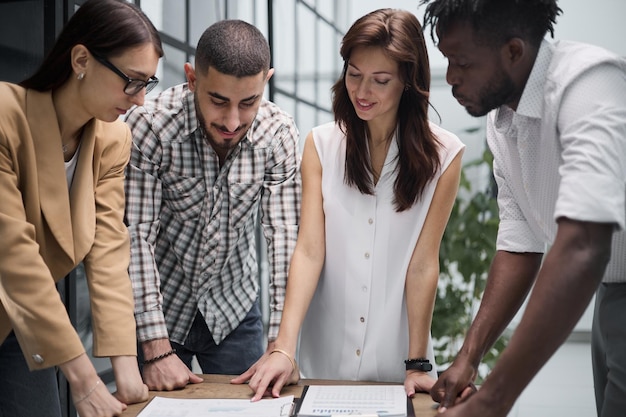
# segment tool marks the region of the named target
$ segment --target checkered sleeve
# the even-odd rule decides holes
[[[301,193],[300,160],[298,149],[299,133],[292,119],[288,118],[277,129],[275,134],[276,140],[267,161],[261,209],[261,223],[268,249],[269,272],[270,310],[268,340],[273,341],[277,336],[283,309],[289,264],[296,243],[298,228]]]
[[[159,227],[159,216],[162,192],[158,169],[162,155],[161,144],[151,127],[149,114],[143,107],[137,107],[129,114],[126,120],[131,129],[133,139],[130,162],[127,167],[125,184],[126,202],[125,222],[129,230],[131,247],[131,257],[129,271],[133,288],[135,304],[135,317],[137,324],[137,338],[139,342],[162,338],[169,338],[162,309],[163,302],[160,290],[160,280],[154,256],[154,247]]]

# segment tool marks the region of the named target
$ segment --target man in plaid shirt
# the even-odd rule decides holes
[[[127,198],[126,219],[131,238],[130,275],[133,283],[138,337],[144,360],[143,377],[150,389],[169,390],[202,380],[190,371],[192,357],[196,357],[204,373],[241,374],[263,355],[263,328],[258,298],[259,284],[256,253],[255,230],[260,222],[267,245],[269,262],[270,318],[267,352],[271,352],[281,318],[289,262],[297,236],[300,200],[298,131],[292,118],[261,96],[272,73],[268,42],[257,28],[240,20],[223,20],[209,27],[198,41],[194,68],[190,63],[185,64],[187,83],[170,88],[129,113],[127,120],[133,135],[132,155],[127,171],[126,194]]]

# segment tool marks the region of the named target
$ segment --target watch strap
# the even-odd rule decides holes
[[[406,366],[406,370],[416,370],[424,372],[428,372],[432,370],[432,365],[428,359],[424,358],[418,358],[414,359],[408,359],[404,361]]]

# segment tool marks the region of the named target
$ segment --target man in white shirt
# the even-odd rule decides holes
[[[543,39],[561,11],[554,0],[422,0],[427,4],[424,21],[448,61],[447,80],[457,101],[474,117],[488,114],[487,140],[494,157],[494,175],[497,181],[500,218],[497,248],[480,309],[453,364],[443,373],[431,393],[446,416],[505,416],[528,383],[567,337],[599,286],[593,336],[594,368],[598,414],[602,417],[622,415],[626,407],[626,250],[624,230],[626,218],[626,62],[607,51],[593,46],[563,41],[551,43]],[[533,286],[526,311],[509,344],[479,391],[473,396],[472,384],[480,361],[516,313]]]

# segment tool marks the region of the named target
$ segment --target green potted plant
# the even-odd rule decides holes
[[[474,190],[467,176],[467,170],[488,167],[488,172],[492,173],[492,164],[493,158],[489,150],[484,150],[482,157],[465,165],[461,173],[460,190],[443,237],[440,253],[440,276],[432,324],[432,334],[437,364],[442,371],[452,362],[474,317],[484,290],[488,273],[495,251],[496,238],[498,227],[498,210],[495,194],[495,182],[491,180],[486,190]],[[485,377],[506,345],[507,339],[503,335],[485,356],[479,370],[478,384]]]

